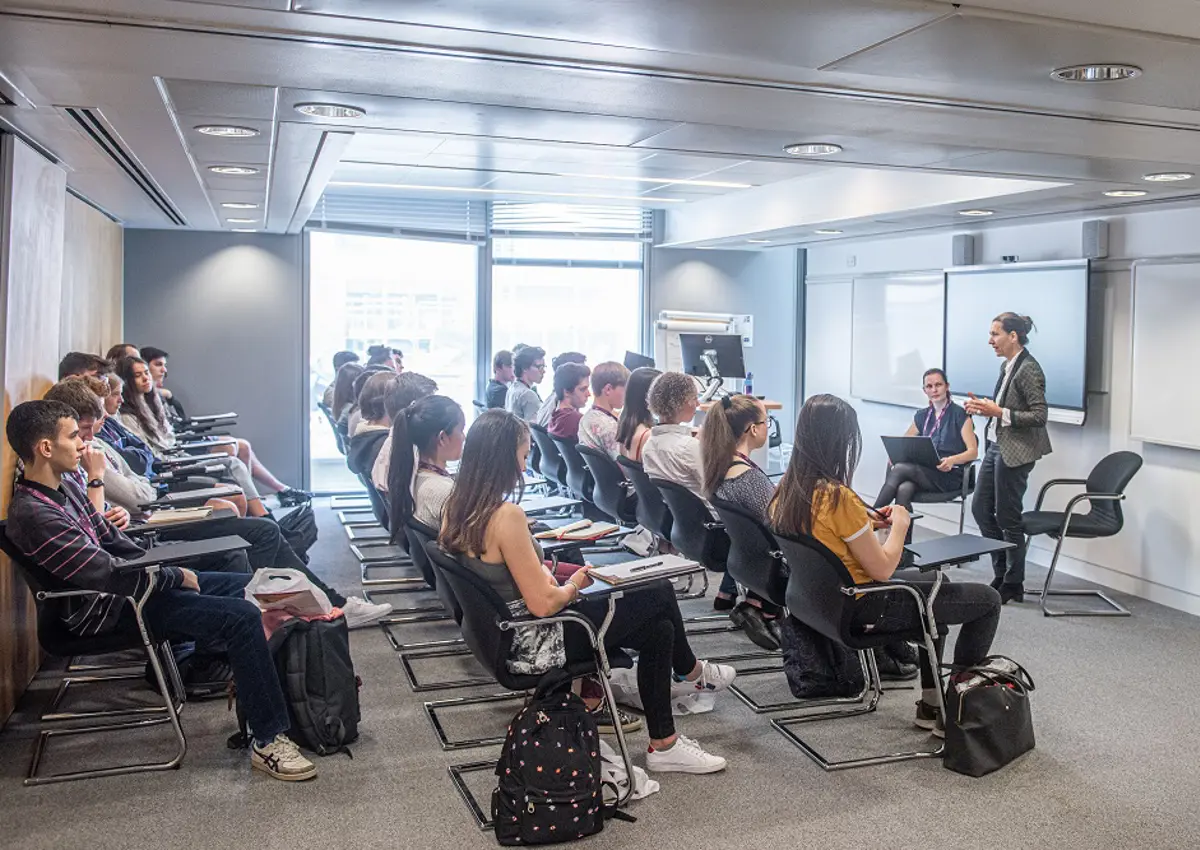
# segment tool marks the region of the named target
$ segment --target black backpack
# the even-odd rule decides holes
[[[291,726],[289,737],[297,744],[323,756],[339,752],[350,753],[346,746],[357,739],[360,718],[359,693],[361,682],[356,675],[350,655],[348,631],[344,616],[333,620],[307,620],[297,617],[288,620],[273,633],[268,644],[288,709]],[[238,710],[240,732],[230,738],[228,743],[231,748],[246,748],[249,744],[245,720],[239,703]]]
[[[318,529],[313,510],[310,504],[304,504],[293,510],[277,522],[281,533],[294,552],[307,564],[309,560],[307,554],[308,549],[315,543],[318,537]]]
[[[492,791],[492,814],[496,839],[503,846],[546,844],[576,840],[602,831],[606,817],[633,820],[604,804],[599,735],[596,724],[581,699],[566,688],[565,674],[543,676],[543,683],[510,724],[497,767],[498,787]]]
[[[793,617],[789,616],[781,621],[780,629],[785,675],[793,695],[799,699],[852,696],[861,692],[864,686],[864,677],[857,653],[831,640]]]

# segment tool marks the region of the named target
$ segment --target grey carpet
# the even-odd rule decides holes
[[[631,806],[637,824],[614,823],[588,843],[594,848],[654,845],[660,850],[723,846],[853,848],[880,846],[924,848],[1005,847],[1131,848],[1195,846],[1200,835],[1200,740],[1195,734],[1200,683],[1191,673],[1200,648],[1197,619],[1136,598],[1122,598],[1135,614],[1131,619],[1044,619],[1033,604],[1006,607],[995,648],[1027,664],[1039,686],[1033,702],[1038,748],[998,774],[976,780],[950,773],[931,760],[826,774],[729,694],[710,715],[681,719],[680,729],[730,761],[727,773],[707,777],[663,776],[661,793]],[[319,760],[320,777],[312,783],[282,784],[250,770],[247,756],[224,747],[234,722],[221,701],[187,705],[184,718],[190,752],[181,771],[22,788],[37,714],[55,685],[50,670],[38,679],[0,739],[0,846],[27,848],[361,847],[484,848],[496,844],[476,829],[446,776],[447,765],[489,757],[497,748],[442,753],[421,710],[422,699],[490,692],[493,688],[413,694],[381,628],[354,632],[354,661],[364,682],[362,735],[352,760],[339,755]],[[832,757],[922,746],[928,740],[910,726],[913,692],[888,692],[875,715],[808,725],[803,731]],[[336,515],[320,507],[321,539],[312,552],[314,564],[345,592],[357,589],[358,569]],[[128,750],[128,737],[55,743],[45,767],[91,764]],[[509,704],[445,715],[452,734],[496,733],[517,707]],[[750,645],[734,634],[695,638],[697,651],[711,655],[744,650]],[[766,700],[787,693],[774,675],[746,678],[747,689]],[[401,641],[447,636],[445,623],[397,628]],[[449,660],[421,665],[421,676],[451,675],[470,666]],[[643,731],[632,736],[637,760],[646,743]],[[491,776],[479,774],[474,785],[486,796]],[[705,602],[687,603],[687,613],[704,613]],[[156,731],[143,736],[153,747],[163,736]],[[975,567],[955,575],[987,577]],[[389,598],[410,605],[414,594]]]

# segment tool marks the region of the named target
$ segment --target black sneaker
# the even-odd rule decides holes
[[[876,647],[874,651],[876,663],[879,671],[881,681],[910,681],[919,675],[919,669],[918,665],[903,662],[891,656],[882,648]]]
[[[278,492],[276,496],[281,507],[290,507],[310,503],[313,497],[309,492],[293,488],[288,488]]]
[[[612,717],[604,702],[594,709],[590,710],[590,714],[597,723],[598,731],[602,734],[615,734],[615,730]],[[625,733],[630,733],[640,730],[643,726],[643,720],[638,716],[629,714],[618,708],[618,717]]]
[[[945,735],[944,723],[939,707],[929,705],[922,700],[916,702],[916,711],[914,719],[914,726],[930,731],[934,736],[944,739]]]

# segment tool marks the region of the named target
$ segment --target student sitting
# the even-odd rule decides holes
[[[115,368],[117,362],[126,357],[141,357],[141,354],[137,347],[128,343],[118,343],[111,347],[105,355],[105,359]],[[60,375],[60,380],[66,376]]]
[[[650,387],[663,372],[649,367],[640,367],[630,373],[624,395],[624,404],[618,424],[617,436],[618,450],[621,456],[640,463],[644,446],[654,425],[654,417],[649,408],[648,399]]]
[[[557,396],[553,392],[541,405],[537,412],[536,423],[544,427],[548,428],[554,413],[558,406]],[[563,352],[552,359],[551,370],[552,374],[556,374],[559,368],[570,363],[586,365],[586,356],[578,352]]]
[[[485,404],[488,409],[504,409],[509,384],[514,380],[515,376],[513,361],[513,352],[506,350],[501,350],[494,355],[492,364],[493,374],[485,390]]]
[[[580,421],[577,434],[579,444],[606,452],[615,460],[619,453],[618,429],[619,420],[616,412],[624,407],[627,382],[630,376],[629,370],[621,363],[609,361],[597,365],[591,376],[591,386],[593,398],[593,405]]]
[[[122,404],[120,409],[121,423],[147,445],[159,461],[178,449],[174,430],[167,419],[161,401],[155,392],[147,364],[140,358],[125,358],[118,365],[118,374],[124,383]],[[239,458],[225,454],[212,455],[209,459],[224,466],[227,473],[243,491],[247,504],[247,512],[252,516],[267,516],[268,512],[263,504],[250,472]]]
[[[382,445],[388,435],[391,423],[386,414],[384,399],[399,379],[398,375],[389,372],[373,374],[365,383],[359,401],[362,417],[356,430],[351,438],[346,457],[347,467],[356,474],[370,475]]]
[[[119,452],[121,456],[134,472],[140,475],[148,476],[154,472],[155,455],[146,443],[127,429],[120,421],[119,413],[123,398],[124,381],[114,372],[105,376],[107,391],[103,400],[106,415],[98,434],[111,446]]]
[[[355,378],[351,388],[354,400],[350,406],[344,409],[336,424],[344,440],[348,444],[362,419],[362,413],[360,405],[360,399],[367,382],[377,375],[382,374],[386,376],[395,377],[395,372],[389,369],[378,369],[374,371],[365,370]]]
[[[344,350],[336,353],[333,358],[334,379],[325,389],[322,396],[322,402],[328,408],[332,408],[334,394],[336,386],[336,377],[342,366],[359,360],[359,355],[352,351],[348,351]]]
[[[437,383],[426,376],[411,372],[405,372],[399,376],[384,398],[385,413],[393,428],[399,414],[419,399],[432,395],[438,391]],[[388,494],[390,465],[393,458],[393,433],[389,431],[377,454],[371,473],[372,482],[381,493]]]
[[[521,487],[530,441],[529,428],[513,414],[488,410],[474,422],[467,437],[456,483],[445,507],[439,540],[445,551],[461,556],[463,563],[496,590],[507,604],[525,607],[535,618],[552,616],[570,605],[599,626],[608,613],[607,601],[579,601],[580,591],[593,581],[583,567],[560,586],[538,556],[523,510],[505,497]],[[698,743],[675,733],[671,702],[681,695],[725,690],[737,675],[732,667],[697,660],[689,645],[673,590],[667,581],[628,595],[617,602],[615,615],[605,635],[606,646],[639,652],[637,678],[650,736],[647,769],[661,772],[710,773],[725,769],[725,759],[705,752]],[[569,663],[592,658],[591,644],[583,630],[566,623],[563,636]],[[533,658],[510,657],[509,666],[528,670]]]
[[[67,601],[62,611],[65,626],[76,635],[93,635],[136,628],[132,612],[122,597],[144,593],[148,576],[143,571],[118,571],[123,559],[139,558],[145,552],[104,518],[66,474],[76,469],[85,451],[72,410],[58,402],[30,401],[14,407],[5,426],[8,442],[25,464],[24,474],[17,482],[9,508],[7,533],[12,543],[42,568],[73,587],[101,592],[99,596]],[[143,609],[144,619],[157,638],[221,646],[227,653],[237,690],[253,739],[251,766],[277,779],[292,781],[315,778],[316,768],[286,735],[291,723],[257,607],[243,597],[250,574],[198,572],[175,566],[163,566],[153,579],[157,586]]]
[[[505,400],[505,410],[514,414],[524,421],[532,421],[537,417],[542,401],[534,387],[542,381],[545,373],[545,352],[541,347],[527,346],[514,354],[514,370],[516,378],[510,385]]]
[[[61,360],[58,367],[58,379],[61,380],[72,375],[86,375],[94,377],[113,371],[113,364],[97,355],[81,352],[69,352]]]
[[[236,441],[236,455],[250,472],[254,479],[277,497],[280,505],[285,507],[305,503],[311,500],[311,494],[284,484],[258,459],[249,440],[238,437]],[[142,349],[143,358],[150,371],[156,393],[164,403],[163,408],[173,425],[185,421],[183,408],[164,386],[168,372],[167,361],[169,354],[164,350],[145,345]],[[175,415],[174,419],[170,415],[171,410]]]
[[[462,457],[466,424],[463,410],[457,403],[445,396],[431,395],[423,397],[402,409],[396,416],[392,432],[392,444],[396,451],[390,464],[388,488],[393,543],[402,539],[407,521],[413,517],[435,530],[441,527],[444,508],[454,486],[454,480],[447,468],[448,462],[457,461]]]
[[[951,400],[948,381],[943,370],[934,367],[923,374],[923,389],[931,404],[914,414],[914,418],[904,435],[931,437],[941,463],[934,469],[907,462],[890,465],[885,483],[879,492],[874,506],[878,508],[893,502],[911,511],[913,496],[918,492],[960,492],[962,487],[962,471],[954,468],[978,458],[978,443],[971,418],[962,407]]]
[[[404,372],[402,351],[382,344],[378,344],[368,347],[368,361],[365,368],[371,372],[385,370],[394,372],[398,374]]]
[[[880,510],[884,519],[873,519],[867,508],[850,487],[861,453],[861,434],[854,408],[834,395],[816,395],[805,403],[797,419],[795,445],[788,468],[769,509],[772,527],[781,534],[813,536],[838,556],[857,585],[896,579],[915,584],[926,594],[934,579],[914,571],[897,571],[911,518],[907,509],[900,505]],[[1000,617],[1000,595],[984,583],[944,581],[932,605],[939,626],[962,624],[955,647],[954,665],[961,668],[979,663],[988,655]],[[877,633],[918,631],[921,613],[906,593],[871,594],[860,601],[852,624]],[[915,725],[944,737],[943,718],[938,715],[935,670],[923,647],[919,647],[922,690],[915,717]],[[881,545],[873,530],[888,528],[887,540]],[[935,641],[940,666],[944,638]]]
[[[548,433],[554,437],[574,442],[578,440],[579,424],[582,418],[582,408],[586,405],[590,395],[589,387],[590,369],[585,365],[577,363],[567,363],[557,368],[554,378],[554,393],[558,403],[547,428]]]
[[[331,415],[335,422],[340,421],[348,407],[352,406],[356,398],[353,389],[354,382],[364,372],[364,367],[356,362],[349,362],[340,367],[335,378],[333,399],[330,408]]]
[[[376,604],[357,597],[346,597],[323,582],[294,552],[272,519],[245,517],[245,501],[239,497],[240,506],[222,499],[210,499],[205,503],[215,510],[234,508],[240,516],[158,528],[159,540],[170,541],[206,539],[226,535],[239,535],[251,545],[246,553],[251,571],[266,568],[288,568],[300,571],[325,593],[333,605],[342,609],[348,628],[357,628],[374,622],[390,613],[393,607],[389,604]],[[114,448],[107,444],[100,432],[106,417],[100,394],[108,389],[105,381],[93,378],[73,377],[60,382],[46,392],[45,399],[63,403],[75,413],[81,441],[103,452],[105,464],[102,488],[89,489],[89,496],[95,494],[123,511],[124,516],[119,517],[107,508],[104,515],[119,528],[124,529],[131,519],[141,520],[146,517],[140,506],[159,498],[158,488],[145,477],[135,473]]]

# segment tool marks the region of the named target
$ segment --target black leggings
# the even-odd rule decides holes
[[[948,482],[941,477],[953,475],[912,463],[900,463],[892,465],[888,472],[886,480],[878,495],[873,507],[878,508],[894,503],[911,510],[914,496],[918,492],[948,492],[961,486],[961,477],[956,482],[952,477]]]
[[[696,659],[688,643],[674,590],[668,582],[661,582],[631,592],[617,602],[614,617],[605,636],[604,644],[607,649],[636,650],[639,654],[637,669],[638,686],[646,717],[649,736],[653,739],[666,739],[675,733],[671,707],[672,674],[687,675],[695,668]],[[568,622],[564,629],[564,643],[569,663],[592,659],[591,644],[583,628]],[[602,600],[580,602],[576,609],[598,626],[604,621],[609,604]]]

